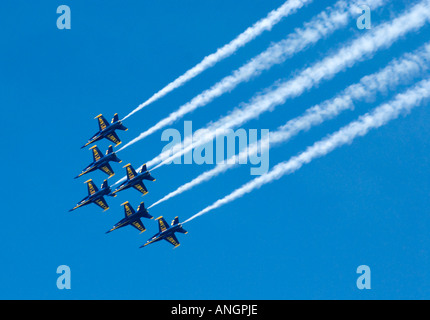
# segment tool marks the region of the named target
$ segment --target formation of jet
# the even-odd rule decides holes
[[[105,199],[104,200],[104,196],[109,195],[111,195],[111,189],[108,185],[107,180],[104,180],[103,185],[102,183],[101,188],[99,191],[98,189],[91,179],[87,181],[86,180],[88,191],[88,196],[83,199],[73,208],[69,210],[69,212],[74,210],[80,207],[87,205],[91,203],[94,203],[100,207],[105,211],[109,209],[109,207]]]
[[[148,170],[146,164],[143,165],[138,174],[130,163],[123,167],[126,168],[127,179],[118,187],[113,192],[105,179],[99,190],[91,179],[87,180],[88,195],[83,199],[73,208],[69,210],[69,212],[86,205],[93,203],[97,205],[106,211],[110,208],[105,199],[105,196],[117,197],[117,193],[126,189],[133,188],[137,190],[144,195],[149,192],[142,180],[155,181]],[[94,171],[100,170],[109,176],[109,178],[115,174],[109,162],[122,162],[115,153],[112,145],[108,146],[105,156],[95,144],[90,149],[93,155],[93,162],[88,165],[75,179]],[[128,200],[121,205],[124,209],[125,217],[115,224],[107,233],[126,226],[131,226],[142,232],[147,231],[141,218],[153,219],[153,216],[149,214],[142,201],[136,212]],[[99,130],[81,149],[95,142],[105,138],[112,142],[117,146],[121,141],[114,130],[128,130],[119,119],[117,112],[109,124],[101,114],[94,119],[98,119]],[[177,232],[186,234],[187,232],[179,222],[178,216],[174,218],[170,227],[166,222],[162,216],[157,219],[159,228],[159,232],[147,241],[142,247],[152,243],[157,242],[163,239],[172,244],[176,249],[180,244],[175,234]]]
[[[109,178],[115,174],[112,168],[109,163],[112,161],[120,163],[123,162],[117,156],[113,149],[112,145],[110,145],[105,155],[102,154],[96,145],[89,149],[92,150],[93,156],[93,162],[86,167],[79,175],[75,177],[75,179],[83,175],[98,169],[107,174]]]
[[[186,234],[188,233],[182,226],[179,222],[178,216],[172,221],[171,226],[168,225],[162,216],[161,216],[155,220],[157,220],[159,224],[159,232],[152,237],[143,245],[140,248],[144,247],[152,243],[157,242],[163,240],[163,239],[172,244],[176,249],[180,244],[178,240],[175,235],[176,232]]]
[[[95,142],[104,138],[108,139],[112,142],[117,146],[121,143],[121,141],[115,131],[116,130],[121,130],[125,131],[129,130],[121,123],[123,122],[119,120],[117,112],[115,114],[110,124],[107,121],[101,114],[94,118],[98,119],[99,131],[90,138],[86,144],[81,147],[81,149]]]
[[[121,191],[132,187],[140,192],[144,195],[149,192],[148,191],[142,180],[146,180],[155,181],[156,179],[152,177],[147,168],[146,164],[143,165],[139,173],[137,173],[131,165],[132,164],[128,164],[124,167],[126,168],[127,180],[121,184],[118,188],[113,191],[112,194],[115,194]]]
[[[125,226],[130,225],[141,231],[142,234],[146,229],[141,220],[143,218],[153,219],[153,216],[150,215],[144,205],[144,202],[141,202],[136,213],[135,211],[128,201],[122,204],[124,207],[125,217],[116,224],[108,231],[105,233],[109,233],[117,229]]]

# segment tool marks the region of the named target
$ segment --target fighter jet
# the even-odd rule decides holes
[[[122,161],[117,157],[115,152],[113,152],[113,147],[110,145],[105,155],[102,154],[96,145],[89,149],[92,150],[93,156],[93,162],[86,167],[79,175],[75,177],[75,179],[87,173],[94,171],[98,169],[109,175],[109,178],[115,174],[109,163],[111,161],[121,163]]]
[[[131,164],[128,164],[125,166],[127,175],[127,180],[123,183],[116,189],[112,192],[112,194],[116,194],[117,192],[133,187],[144,195],[149,192],[143,183],[142,180],[146,180],[155,181],[156,179],[152,177],[147,169],[146,164],[143,165],[141,169],[139,174],[137,174],[133,167],[132,168]]]
[[[125,217],[116,224],[108,231],[105,233],[109,233],[119,228],[129,225],[131,225],[140,231],[143,232],[146,230],[145,227],[141,221],[141,218],[153,219],[153,216],[150,215],[144,205],[144,202],[141,202],[136,213],[135,211],[128,201],[121,205],[124,205]]]
[[[121,123],[123,122],[119,120],[117,112],[115,114],[110,125],[107,121],[101,114],[94,118],[98,119],[99,131],[84,145],[80,148],[83,148],[95,142],[104,138],[108,139],[112,142],[117,146],[121,143],[121,141],[115,132],[116,129],[125,131],[129,130]]]
[[[161,216],[155,220],[157,220],[159,224],[159,232],[147,241],[144,245],[140,246],[141,248],[150,244],[164,239],[165,240],[172,244],[176,249],[180,244],[178,240],[175,235],[175,232],[178,232],[186,234],[188,233],[182,226],[179,222],[178,216],[172,222],[170,227],[168,225],[162,216]]]
[[[69,212],[74,210],[80,207],[87,205],[91,203],[94,203],[99,206],[105,211],[110,208],[104,198],[105,195],[110,195],[111,189],[108,185],[107,180],[104,180],[103,184],[101,186],[101,190],[98,190],[98,189],[91,179],[87,181],[86,181],[88,189],[88,196],[81,200],[73,209],[69,210]]]

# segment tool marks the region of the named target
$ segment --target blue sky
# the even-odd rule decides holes
[[[123,117],[153,94],[281,4],[283,0],[189,1],[110,1],[36,2],[7,0],[0,3],[0,27],[3,43],[0,62],[0,96],[3,116],[2,189],[2,230],[0,234],[2,261],[0,268],[0,299],[368,299],[429,298],[430,161],[428,157],[430,149],[430,111],[425,105],[354,142],[310,163],[298,171],[187,224],[188,235],[178,235],[181,246],[174,250],[165,242],[137,249],[159,229],[154,221],[144,221],[147,231],[142,234],[129,227],[105,235],[106,231],[124,216],[121,203],[128,201],[135,207],[142,201],[149,205],[213,166],[181,165],[165,166],[153,172],[158,181],[146,183],[150,192],[143,197],[131,189],[107,199],[111,208],[105,213],[93,204],[72,212],[66,212],[86,195],[85,178],[73,179],[91,160],[90,150],[78,148],[97,130],[96,115],[103,113],[109,120],[116,111]],[[134,115],[124,123],[130,130],[118,133],[125,143],[231,72],[335,1],[316,1],[291,16],[200,76]],[[215,120],[279,79],[286,79],[362,33],[352,20],[348,26],[310,48],[237,88],[171,126],[182,131],[184,120],[192,120],[195,129]],[[386,65],[394,57],[415,49],[428,40],[430,26],[426,25],[418,32],[411,33],[387,49],[271,112],[246,124],[243,128],[266,128],[272,130],[311,106],[333,96],[350,84]],[[177,214],[182,221],[251,179],[248,166],[242,166],[150,210],[154,217],[162,215],[170,222]],[[287,159],[401,91],[405,85],[377,96],[372,102],[358,103],[356,109],[323,124],[270,151],[271,166]],[[123,164],[130,163],[137,167],[159,154],[165,144],[157,133],[117,154],[125,162],[113,165],[116,175],[108,181],[112,183],[124,175]],[[393,1],[371,15],[374,26],[390,19],[407,7],[409,1]],[[72,30],[58,30],[56,8],[62,4],[70,5],[72,13]],[[364,263],[372,269],[372,290],[358,290],[356,268]],[[72,273],[72,290],[58,290],[56,269],[59,265],[69,265]],[[99,186],[105,177],[102,172],[88,174]],[[97,145],[104,151],[109,144],[104,140]]]

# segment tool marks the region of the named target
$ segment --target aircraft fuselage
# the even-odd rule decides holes
[[[93,194],[86,197],[79,202],[78,205],[85,205],[91,203],[104,196],[110,194],[110,188],[106,188],[101,190],[100,190]]]
[[[100,130],[95,134],[93,136],[90,140],[85,146],[91,144],[104,138],[110,134],[113,133],[115,133],[115,130],[120,129],[120,130],[123,128],[122,123],[121,121],[115,121],[117,122],[108,125],[105,129],[101,130]]]
[[[128,180],[121,185],[118,189],[122,189],[131,187],[136,184],[143,181],[144,180],[150,175],[148,171],[145,171],[147,172],[137,174],[136,176],[129,180]]]
[[[154,242],[162,240],[170,236],[176,232],[178,231],[178,229],[182,228],[182,226],[181,224],[177,224],[163,231],[158,233],[151,238],[148,242]]]
[[[97,161],[92,162],[85,170],[85,171],[90,172],[102,167],[112,161],[115,161],[116,157],[115,154],[111,153],[111,154],[106,155]]]
[[[128,217],[124,218],[118,222],[115,226],[117,227],[115,228],[120,228],[129,225],[138,219],[141,218],[138,214],[134,214]]]
[[[105,130],[101,130],[95,135],[99,135],[103,137],[109,135],[107,134],[113,133],[122,126],[122,122],[120,121],[116,121],[115,123],[111,124],[104,129]]]

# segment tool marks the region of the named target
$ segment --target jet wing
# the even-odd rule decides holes
[[[131,164],[128,164],[124,167],[126,167],[127,179],[130,180],[134,178],[137,174],[133,167],[132,168]]]
[[[105,118],[100,114],[100,115],[96,117],[98,120],[99,128],[101,132],[103,130],[106,129],[109,124]]]
[[[179,246],[180,244],[178,240],[174,234],[171,235],[165,238],[165,240],[173,245],[174,245],[175,248]]]
[[[99,161],[103,156],[101,152],[100,151],[97,146],[93,146],[91,149],[93,154],[93,158],[94,162]]]
[[[97,192],[98,190],[98,189],[91,179],[87,181],[86,180],[88,190],[88,194],[91,195]]]
[[[159,232],[162,232],[168,229],[168,225],[164,219],[163,217],[161,217],[157,218],[157,219],[159,226]]]
[[[134,184],[133,187],[134,188],[140,192],[144,195],[148,193],[148,191],[144,184],[141,182]]]
[[[100,198],[95,200],[94,203],[106,211],[106,210],[110,208],[109,207],[107,203],[103,197]]]
[[[135,212],[135,211],[129,203],[128,201],[123,204],[124,206],[125,217],[128,217],[134,214]]]
[[[105,137],[109,140],[114,143],[116,144],[114,145],[118,145],[122,142],[121,141],[115,132],[113,132],[109,134]]]
[[[141,233],[145,231],[146,230],[140,219],[137,220],[131,223],[131,225],[140,231]]]
[[[100,169],[100,170],[109,175],[109,177],[113,176],[114,174],[113,170],[110,165],[111,164],[107,163],[98,169]]]

